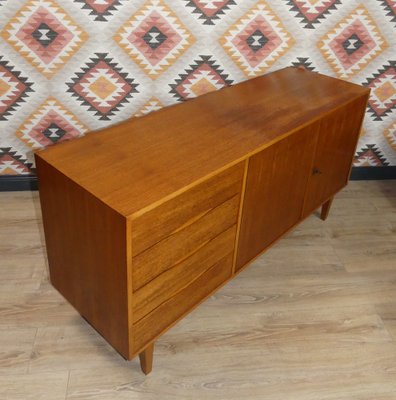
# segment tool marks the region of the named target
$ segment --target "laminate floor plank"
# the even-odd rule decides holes
[[[0,344],[1,348],[0,353],[0,375],[15,373],[27,373],[32,352],[34,340],[38,329],[32,328],[25,328],[21,327],[17,329],[0,329]]]
[[[23,254],[22,252],[15,256],[15,254],[6,254],[3,252],[1,252],[1,271],[2,275],[0,281],[3,282],[7,280],[28,280],[30,279],[35,281],[40,280],[44,273],[43,268],[44,263],[45,265],[45,259],[43,255],[36,256],[32,254]]]
[[[396,302],[392,302],[394,303],[380,304],[375,307],[377,311],[382,320],[383,320],[385,328],[387,329],[395,341],[396,341]]]
[[[14,286],[9,291],[9,280],[5,283],[0,281],[0,293],[5,295],[0,295],[0,328],[7,328],[11,329],[21,327],[32,327],[36,328],[50,326],[55,326],[74,325],[76,322],[81,323],[81,318],[78,314],[49,283],[41,284],[36,291],[31,290],[24,293],[18,292],[18,286]]]
[[[241,305],[250,305],[246,312],[254,311],[261,308],[268,311],[295,310],[319,308],[374,305],[393,301],[395,299],[396,271],[387,271],[359,273],[344,273],[340,272],[314,275],[265,275],[258,264],[253,263],[249,270],[243,271],[238,278],[229,283],[213,296],[217,301],[216,305],[234,307]]]
[[[4,192],[0,193],[0,219],[2,222],[2,226],[4,221],[10,220],[19,221],[23,224],[23,221],[28,221],[32,219],[38,220],[39,216],[37,211],[38,211],[40,206],[38,201],[39,197],[39,193],[36,191],[24,191],[20,192]]]
[[[261,257],[255,260],[254,263],[261,270],[265,270],[267,274],[275,276],[293,275],[308,275],[312,274],[317,275],[335,272],[345,272],[345,269],[334,248],[330,243],[328,239],[318,238],[308,240],[302,237],[294,237],[294,240],[281,240],[275,246],[271,248]]]
[[[201,352],[213,352],[213,344],[216,344],[215,352],[219,346],[224,348],[239,347],[242,341],[249,343],[250,348],[254,347],[259,349],[264,344],[283,344],[296,343],[317,345],[331,342],[339,344],[392,342],[393,338],[386,328],[375,308],[371,306],[347,307],[323,309],[324,308],[291,311],[287,310],[272,312],[267,312],[261,308],[248,314],[250,319],[242,318],[242,307],[237,307],[234,313],[227,312],[227,307],[204,305],[193,314],[187,317],[185,322],[168,332],[161,343],[167,348],[178,349],[193,349],[199,343],[197,349]],[[204,325],[202,323],[202,318],[209,322]]]
[[[396,232],[385,235],[379,237],[374,235],[357,235],[354,237],[342,238],[331,241],[337,255],[347,271],[352,273],[369,272],[371,271],[376,274],[380,271],[389,271],[391,272],[395,270],[396,256]]]
[[[127,363],[109,344],[102,339],[92,327],[87,324],[84,320],[80,319],[75,325],[41,327],[37,329],[37,334],[34,342],[32,354],[29,366],[29,372],[41,372],[56,371],[78,369],[89,369],[93,372],[97,366],[110,367],[116,368]]]
[[[129,376],[124,371],[104,370],[97,371],[97,376],[88,371],[71,371],[67,399],[88,400],[95,392],[95,399],[175,399],[286,399],[304,400],[309,399],[359,399],[362,395],[394,392],[396,383],[395,358],[395,344],[349,345],[337,345],[332,341],[329,347],[319,343],[313,347],[309,344],[294,344],[275,346],[264,344],[260,350],[253,348],[232,348],[227,351],[223,348],[213,353],[202,353],[197,349],[171,353],[167,352],[166,357],[157,354],[156,371],[145,379]],[[183,365],[186,358],[190,361],[187,369]],[[199,358],[199,363],[190,362]]]
[[[65,371],[61,372],[55,372],[36,374],[0,375],[0,398],[6,400],[65,400],[68,381],[69,379],[69,372]]]
[[[134,400],[213,399],[241,400],[396,400],[396,181],[361,181],[350,183],[335,199],[327,222],[320,221],[316,212],[257,259],[246,269],[158,340],[155,347],[153,372],[147,376],[141,373],[138,359],[127,362],[100,337],[78,314],[49,283],[37,192],[0,193],[0,399],[15,400]]]
[[[349,182],[348,186],[343,189],[338,195],[337,193],[337,198],[363,198],[370,199],[374,197],[396,197],[396,187],[395,180],[376,180],[371,181],[357,181]]]

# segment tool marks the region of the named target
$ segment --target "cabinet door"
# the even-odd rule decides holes
[[[305,192],[308,179],[311,172],[319,123],[317,122],[304,128],[257,154],[251,157],[249,161],[238,245],[236,269],[239,269],[260,253],[274,241],[300,220],[303,206]]]
[[[364,96],[333,112],[325,117],[321,120],[318,138],[312,172],[309,180],[303,214],[305,216],[309,214],[325,202],[346,185],[349,177],[349,173],[358,138],[361,124],[364,114],[367,98]]]

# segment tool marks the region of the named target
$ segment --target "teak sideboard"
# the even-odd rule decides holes
[[[154,341],[198,304],[244,268],[248,263],[316,209],[322,207],[322,219],[326,219],[333,196],[346,185],[369,94],[367,88],[296,68],[285,69],[244,82],[103,130],[36,152],[36,161],[51,283],[121,355],[130,360],[138,354],[144,373],[151,372]]]

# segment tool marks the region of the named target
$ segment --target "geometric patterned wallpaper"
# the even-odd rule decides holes
[[[291,65],[299,66],[373,88],[364,125],[354,162],[354,166],[396,166],[396,0],[100,0],[0,0],[0,175],[22,175],[34,172],[32,151],[122,121],[201,94]]]

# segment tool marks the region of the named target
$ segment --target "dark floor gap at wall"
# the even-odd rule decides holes
[[[396,166],[389,166],[387,167],[353,167],[351,173],[350,180],[375,180],[396,179]],[[18,176],[0,176],[0,192],[11,191],[19,191],[38,190],[37,176],[33,175],[22,175]]]
[[[351,177],[350,175],[350,180],[379,180],[392,179],[396,179],[396,166],[390,166],[386,167],[356,167],[352,168]]]
[[[23,191],[36,190],[38,189],[37,178],[35,175],[21,175],[17,176],[9,175],[0,176],[0,192],[13,191]]]

